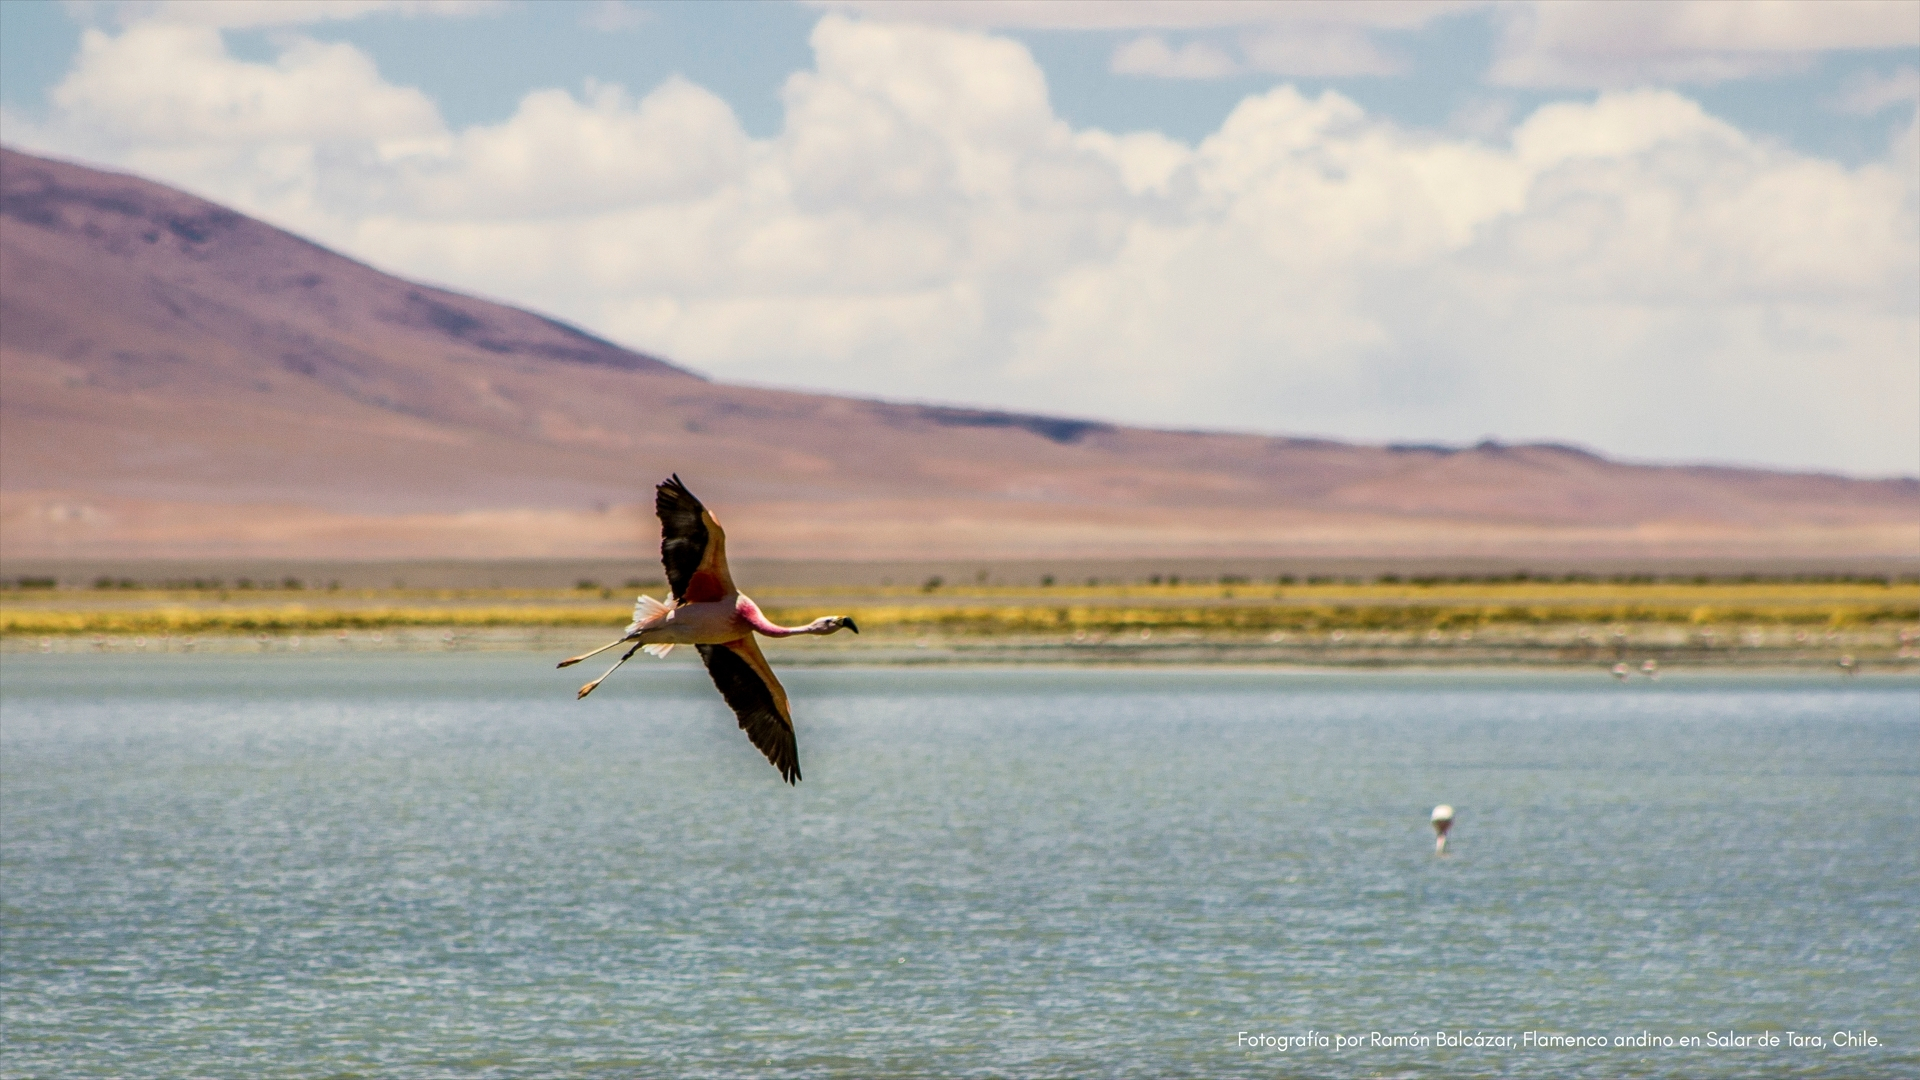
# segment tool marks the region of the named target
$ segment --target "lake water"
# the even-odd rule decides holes
[[[1711,1075],[1916,1076],[1920,1059],[1920,680],[1679,676],[1620,685],[1603,674],[1326,674],[1240,670],[788,669],[806,780],[789,790],[739,733],[700,670],[678,663],[631,664],[584,703],[550,656],[499,653],[308,658],[8,656],[0,673],[1,974],[5,1076],[887,1075]],[[1436,859],[1427,814],[1440,801],[1459,811],[1450,855]],[[1525,1046],[1526,1033],[1606,1039],[1606,1047]],[[1373,1032],[1414,1045],[1343,1045]],[[1835,1031],[1878,1043],[1835,1047]]]

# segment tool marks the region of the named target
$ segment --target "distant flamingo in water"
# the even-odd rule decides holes
[[[588,653],[561,661],[561,669],[629,642],[633,645],[602,676],[580,687],[576,698],[584,698],[637,651],[665,657],[677,643],[695,645],[715,684],[749,738],[791,785],[801,780],[795,734],[786,694],[754,640],[754,632],[771,637],[834,633],[843,628],[859,632],[850,616],[826,616],[800,627],[783,627],[769,621],[752,600],[737,591],[726,562],[723,531],[717,521],[675,475],[656,486],[656,511],[663,525],[662,557],[673,603],[668,605],[645,595],[638,597],[632,622],[621,639]]]
[[[1431,815],[1431,822],[1436,835],[1435,855],[1442,856],[1446,854],[1448,835],[1454,821],[1454,810],[1449,804],[1442,804],[1435,807]]]

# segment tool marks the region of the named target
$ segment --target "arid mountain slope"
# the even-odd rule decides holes
[[[1920,483],[1720,468],[1634,466],[1557,446],[1381,447],[1242,435],[1144,430],[1055,418],[879,402],[723,385],[525,311],[397,279],[224,208],[144,180],[7,151],[0,158],[0,552],[11,558],[242,555],[302,557],[575,556],[645,554],[655,535],[648,508],[653,480],[675,471],[727,516],[738,554],[818,558],[1504,553],[1727,556],[1905,555],[1920,552]]]

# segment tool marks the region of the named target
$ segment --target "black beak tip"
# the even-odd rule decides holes
[[[857,634],[860,632],[853,619],[847,617],[844,621],[845,627]]]

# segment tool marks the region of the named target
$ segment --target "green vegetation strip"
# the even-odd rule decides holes
[[[1180,629],[1244,632],[1331,629],[1380,630],[1454,629],[1497,625],[1744,624],[1842,627],[1920,621],[1920,603],[1886,603],[1694,606],[1651,603],[1581,605],[1381,604],[1168,605],[1133,607],[1105,605],[850,605],[835,612],[854,616],[864,629],[935,629],[950,633],[1014,633]],[[286,605],[274,607],[167,607],[89,611],[27,608],[0,609],[0,634],[77,634],[303,632],[419,626],[472,627],[623,627],[631,616],[626,605],[512,606],[423,606],[313,607]],[[767,613],[781,623],[803,623],[822,612],[773,607]]]
[[[1378,630],[1448,629],[1497,625],[1557,625],[1617,623],[1822,625],[1834,627],[1920,620],[1920,605],[1876,605],[1768,608],[1672,608],[1642,605],[1576,606],[1431,606],[1275,605],[1118,608],[1106,606],[900,607],[859,608],[850,612],[863,627],[933,627],[950,632],[1043,632],[1053,630],[1189,629],[1235,631],[1339,629]],[[786,613],[772,612],[777,621]]]
[[[0,610],[0,634],[135,633],[201,633],[370,629],[412,626],[485,627],[541,626],[624,626],[631,615],[627,607],[403,607],[317,608],[289,605],[269,608],[171,608],[89,611],[55,610]]]

